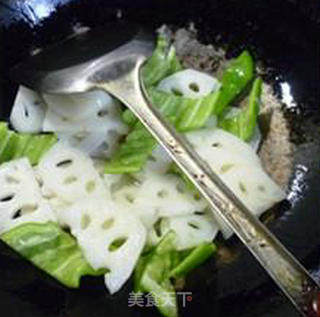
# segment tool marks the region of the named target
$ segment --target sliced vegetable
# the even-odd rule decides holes
[[[148,158],[151,154],[154,148],[157,146],[157,142],[138,119],[135,116],[133,123],[133,117],[129,120],[131,125],[135,125],[127,137],[124,143],[121,144],[118,150],[114,155],[111,160],[106,163],[105,173],[110,174],[134,173],[140,171],[145,164]],[[181,101],[179,97],[160,92],[153,88],[149,88],[149,94],[153,103],[165,117],[169,118],[174,121]]]
[[[20,86],[12,109],[10,117],[10,121],[12,125],[17,131],[25,133],[37,133],[41,131],[44,118],[45,108],[44,102],[42,98],[38,93],[23,86]]]
[[[221,115],[225,109],[244,89],[252,79],[254,74],[254,63],[252,58],[248,51],[244,51],[240,56],[233,60],[225,71],[223,75],[221,83],[222,85],[219,92],[219,97],[216,102],[217,104],[214,108],[214,114]]]
[[[170,278],[176,278],[185,277],[187,273],[199,266],[211,256],[215,252],[216,248],[212,243],[205,243],[200,245],[194,249],[187,252],[178,252],[176,249],[176,235],[174,231],[169,231],[158,244],[156,247],[141,257],[135,270],[134,279],[134,291],[142,293],[146,292],[152,294],[156,302],[156,306],[163,315],[169,317],[176,317],[178,314],[177,302],[174,288]]]
[[[148,88],[148,96],[152,103],[162,114],[164,116],[171,119],[173,123],[178,115],[185,107],[183,104],[187,102],[189,99],[178,96],[161,91],[160,91],[153,87]],[[140,121],[130,110],[126,110],[123,115],[123,120],[132,127],[136,125]]]
[[[188,191],[192,192],[195,198],[200,198],[201,196],[197,189],[190,179],[189,179],[187,175],[186,176],[179,167],[174,163],[172,163],[168,171],[168,172],[178,176],[182,179],[183,183],[185,188],[184,189]]]
[[[24,149],[22,155],[23,156],[27,157],[30,161],[31,164],[34,165],[38,163],[41,158],[57,141],[57,139],[55,135],[51,134],[44,134],[40,135],[36,135],[31,138]]]
[[[160,222],[158,226],[154,226],[154,230],[150,236],[149,241],[153,244],[158,241],[170,231],[175,231],[176,235],[176,250],[180,251],[190,249],[195,247],[203,243],[208,243],[212,241],[216,236],[219,230],[218,224],[216,223],[211,214],[207,214],[203,212],[197,212],[201,214],[190,214],[160,218]]]
[[[27,145],[33,137],[33,135],[31,134],[16,134],[18,137],[14,147],[14,152],[12,157],[10,158],[12,159],[16,159],[24,156],[24,151]]]
[[[250,141],[255,131],[257,124],[257,120],[259,112],[260,99],[262,90],[262,82],[261,78],[257,78],[254,82],[249,98],[249,102],[248,106],[237,113],[237,114],[230,117],[226,117],[218,121],[218,125],[223,129],[235,135],[241,139],[245,141]]]
[[[37,135],[27,134],[20,134],[9,130],[6,123],[1,122],[0,125],[0,163],[6,162],[11,160],[23,157],[27,157],[30,161],[32,165],[37,164],[39,160],[48,149],[52,147],[57,141],[56,135],[50,134],[41,134]]]
[[[135,181],[129,183],[114,191],[112,195],[113,200],[121,210],[127,211],[129,213],[137,215],[148,229],[150,230],[159,217],[168,217],[192,215],[195,211],[201,211],[205,209],[206,205],[204,200],[195,199],[191,193],[180,190],[181,180],[174,175],[162,174],[153,169],[155,162],[150,161],[142,172],[134,175]],[[159,239],[154,241],[156,245]]]
[[[205,126],[206,122],[214,111],[214,108],[217,104],[217,100],[219,96],[219,92],[215,92],[208,95],[200,99],[187,99],[182,102],[180,106],[180,112],[177,116],[175,124],[177,130],[181,132],[186,132],[199,129]]]
[[[88,199],[92,197],[107,197],[107,194],[101,179],[93,164],[93,161],[86,155],[80,151],[72,148],[70,148],[58,143],[47,152],[40,161],[38,167],[38,173],[42,180],[43,184],[43,190],[47,198],[53,198],[49,201],[57,207],[69,206],[82,199]]]
[[[76,94],[68,96],[45,95],[48,105],[43,126],[43,130],[57,133],[60,143],[76,148],[88,154],[100,157],[109,157],[113,152],[116,144],[122,136],[128,132],[128,127],[121,121],[121,111],[120,104],[117,100],[112,98],[106,93],[102,91],[93,91],[85,94]]]
[[[1,239],[12,248],[35,265],[67,286],[75,288],[79,287],[81,277],[85,275],[91,275],[96,276],[104,274],[104,271],[95,271],[87,262],[84,258],[82,253],[75,240],[72,236],[63,231],[57,224],[50,222],[45,224],[37,223],[25,223],[20,225],[1,235]]]
[[[19,137],[19,135],[11,131],[8,131],[7,134],[7,140],[6,145],[3,150],[0,156],[0,163],[6,162],[11,160],[13,158],[18,141]]]
[[[145,244],[146,234],[145,228],[137,217],[118,208],[108,199],[101,197],[89,196],[68,208],[60,209],[57,213],[59,222],[69,227],[72,234],[76,237],[86,259],[94,269],[108,269],[108,273],[105,276],[105,283],[107,287],[112,294],[118,291],[124,285],[131,275],[142,251]]]
[[[110,96],[109,94],[102,90],[93,90],[88,92],[65,95],[56,95],[44,94],[43,97],[48,107],[48,110],[53,111],[58,117],[63,118],[67,121],[69,120],[73,121],[84,122],[82,121],[96,116],[99,117],[103,117],[105,115],[116,115],[119,109],[117,109],[120,105],[118,101]],[[50,126],[50,121],[46,120],[45,125],[48,129]],[[52,128],[57,128],[56,126],[52,126]]]
[[[240,165],[246,164],[261,165],[260,160],[256,153],[256,147],[251,147],[230,134],[220,129],[213,129],[209,128],[207,129],[203,129],[202,132],[197,133],[197,132],[187,134],[187,137],[197,149],[200,145],[196,142],[200,142],[207,145],[207,149],[203,145],[201,152],[203,152],[203,157],[207,159],[216,155],[216,166],[215,170],[223,173],[231,169],[237,165],[242,164]],[[173,174],[178,175],[182,178],[186,190],[191,191],[197,197],[201,197],[197,189],[187,176],[183,173],[177,165],[173,163],[170,167],[168,171]],[[193,141],[193,136],[196,139]]]
[[[110,135],[104,132],[99,131],[97,132],[67,132],[57,133],[59,142],[67,146],[78,149],[83,152],[89,154],[94,157],[100,157],[104,158],[108,157],[108,154],[113,152],[114,146],[117,142],[120,136],[116,132]]]
[[[220,84],[217,79],[203,72],[191,69],[187,69],[177,72],[172,75],[161,80],[157,87],[158,90],[173,94],[187,98],[196,99],[202,98],[216,91],[220,88]]]
[[[169,44],[165,37],[159,36],[157,40],[157,45],[152,56],[147,62],[143,68],[142,73],[143,78],[145,86],[148,87],[154,85],[158,82],[165,77],[170,75],[178,71],[182,68],[178,60],[176,55],[175,48]]]
[[[122,121],[128,125],[129,127],[133,127],[137,122],[138,120],[137,118],[131,110],[127,109],[122,113]]]
[[[105,169],[105,173],[110,174],[115,174],[134,173],[139,171],[145,163],[155,147],[156,147],[157,143],[150,133],[146,130],[142,123],[138,122],[133,129],[129,134],[126,139],[112,158],[111,161],[107,161]]]
[[[172,45],[170,45],[165,37],[160,35],[157,40],[157,45],[155,51],[151,57],[144,66],[142,72],[142,76],[144,84],[147,89],[149,95],[153,93],[149,90],[164,78],[182,69],[182,67],[176,55],[175,49]],[[122,119],[125,123],[132,127],[138,120],[134,114],[128,109],[123,113]],[[155,101],[156,105],[161,105],[161,103],[156,103]],[[153,98],[151,98],[153,101],[154,102]]]
[[[172,163],[172,160],[170,156],[167,152],[162,146],[158,145],[157,146],[152,153],[146,165],[141,173],[142,173],[149,171],[153,171],[154,173],[163,174],[161,175],[166,174]]]
[[[49,205],[42,196],[40,188],[35,176],[35,174],[28,160],[25,158],[4,163],[0,168],[0,181],[1,185],[0,190],[0,233],[6,232],[16,226],[26,222],[39,222],[56,221],[56,217]]]
[[[255,128],[252,136],[249,143],[253,150],[258,153],[262,140],[262,134],[258,124],[257,124]]]
[[[217,249],[216,245],[212,243],[202,243],[195,248],[183,259],[181,263],[180,263],[170,272],[170,276],[174,278],[180,278],[186,276],[189,272],[198,267],[203,263],[215,253]]]
[[[176,73],[164,79],[163,78],[169,75],[169,67],[171,74],[178,70],[176,67],[172,67],[170,62],[164,58],[166,43],[160,36],[157,50],[145,67],[144,71],[144,76],[148,90],[149,97],[153,105],[158,108],[165,118],[171,117],[165,113],[164,108],[168,110],[172,115],[171,120],[175,125],[178,131],[184,132],[201,128],[205,125],[211,114],[220,112],[220,99],[227,99],[222,95],[225,94],[224,89],[217,91],[219,83],[211,77],[205,74],[191,70],[187,70]],[[132,127],[134,136],[133,138],[129,135],[125,143],[121,145],[119,150],[112,159],[106,166],[106,173],[130,173],[140,171],[150,154],[157,144],[155,140],[152,141],[152,136],[146,137],[148,133],[138,122],[138,120],[130,110],[126,110],[122,117],[125,123]],[[242,74],[243,71],[240,66],[245,67],[246,58],[239,57],[233,64],[224,76],[226,81],[230,77],[236,83],[235,74],[239,73],[242,80],[246,78],[246,73]],[[154,85],[162,79],[157,88],[163,92],[156,91],[149,86]],[[141,135],[141,142],[137,142],[136,135]],[[210,84],[207,84],[209,78],[211,79]],[[141,129],[145,130],[142,134]],[[127,144],[128,139],[131,143]],[[227,93],[228,97],[231,93]],[[132,139],[135,139],[133,144]],[[190,99],[197,97],[197,99]]]
[[[3,122],[0,122],[0,157],[1,155],[5,149],[5,148],[7,145],[9,138],[9,132],[8,128],[7,123]]]
[[[153,296],[157,304],[156,306],[163,315],[167,317],[178,317],[178,310],[176,297],[173,285],[170,280],[170,273],[175,265],[176,264],[174,255],[175,251],[175,236],[174,232],[169,232],[161,241],[151,254],[146,255],[141,258],[136,268],[134,282],[135,280],[135,291],[148,292]]]
[[[145,289],[142,284],[141,281],[142,278],[144,273],[145,273],[145,269],[153,255],[153,253],[149,251],[150,252],[141,255],[137,264],[134,271],[133,282],[133,289],[135,293],[144,293],[145,291]]]
[[[267,174],[263,169],[259,158],[253,149],[246,143],[232,134],[220,129],[203,129],[195,132],[188,133],[187,137],[199,155],[208,163],[212,170],[218,174],[224,182],[247,207],[254,215],[259,216],[275,204],[285,198],[285,193]],[[216,219],[226,238],[232,236],[232,231],[226,226],[222,220],[216,217]]]
[[[38,173],[43,183],[42,190],[48,197],[51,205],[55,210],[59,223],[70,228],[71,232],[77,239],[86,259],[94,269],[104,268],[110,270],[105,276],[105,283],[111,293],[115,293],[120,289],[130,276],[144,246],[146,238],[146,231],[140,220],[133,214],[124,211],[111,200],[111,192],[106,188],[91,159],[80,151],[57,144],[43,157],[38,166]]]
[[[211,115],[219,93],[212,93],[201,99],[190,99],[158,91],[155,89],[149,89],[150,97],[154,106],[157,107],[164,117],[170,120],[176,127],[178,131],[183,132],[198,129],[204,126]],[[106,163],[106,174],[132,173],[140,171],[145,164],[148,158],[157,144],[156,141],[138,119],[135,119],[135,125],[112,159]],[[133,118],[127,119],[127,123],[133,124]]]

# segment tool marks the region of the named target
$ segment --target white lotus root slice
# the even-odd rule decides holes
[[[149,229],[159,217],[164,217],[191,214],[196,211],[201,211],[207,206],[203,199],[196,199],[192,193],[185,190],[180,178],[174,175],[166,174],[160,174],[149,169],[143,172],[142,180],[137,174],[137,180],[131,182],[133,183],[124,186],[112,194],[113,201],[124,210],[136,214]]]
[[[248,165],[256,167],[261,167],[261,162],[259,157],[255,152],[250,145],[240,139],[232,134],[220,129],[204,129],[192,132],[186,134],[187,138],[194,148],[209,164],[213,169],[219,173],[226,170],[228,165],[233,163],[237,165]]]
[[[48,108],[58,115],[60,117],[72,120],[80,121],[87,118],[97,114],[98,111],[107,111],[107,114],[114,115],[118,112],[117,108],[119,103],[115,100],[108,94],[101,90],[88,91],[90,92],[65,95],[59,95],[43,94],[43,98],[47,104]]]
[[[70,228],[72,233],[76,238],[87,260],[91,265],[95,269],[105,268],[111,271],[105,275],[105,282],[107,287],[112,294],[118,291],[130,277],[132,273],[145,244],[146,236],[146,230],[138,218],[131,214],[124,213],[120,210],[108,200],[102,200],[91,199],[81,201],[67,210],[58,212],[59,221]]]
[[[75,148],[81,151],[86,154],[90,154],[90,156],[98,158],[102,158],[111,157],[118,145],[118,142],[122,135],[115,130],[106,130],[104,131],[99,131],[87,132],[83,131],[77,132],[57,133],[58,137],[60,143],[69,147]]]
[[[217,79],[205,73],[191,69],[185,69],[187,70],[180,71],[164,79],[158,84],[157,88],[162,91],[169,93],[172,93],[184,96],[184,97],[196,99],[197,98],[201,98],[209,94],[218,90],[221,85]]]
[[[27,133],[36,133],[41,131],[45,113],[45,106],[44,102],[42,98],[38,93],[23,86],[20,86],[12,109],[10,117],[10,121],[12,125],[17,131]]]
[[[42,198],[40,188],[38,183],[36,180],[35,175],[29,162],[27,159],[19,159],[2,165],[0,169],[0,181],[1,185],[0,190],[0,233],[7,231],[16,226],[28,222],[41,222],[56,221],[56,218],[48,203]]]
[[[40,161],[38,167],[37,172],[43,183],[43,194],[51,202],[57,200],[59,201],[61,206],[70,205],[76,202],[80,199],[95,197],[107,197],[108,194],[100,177],[97,171],[94,167],[93,162],[89,157],[80,151],[60,144],[57,144],[50,149]]]
[[[244,204],[254,215],[259,216],[278,202],[285,199],[285,193],[267,174],[262,167],[259,158],[253,149],[247,144],[229,133],[219,129],[213,130],[208,130],[210,129],[188,133],[187,137],[198,153],[221,178]],[[221,225],[221,229],[226,239],[232,235],[232,231],[217,215],[217,222]]]
[[[167,233],[171,230],[176,232],[177,237],[176,242],[176,246],[178,250],[182,250],[189,249],[195,247],[200,244],[206,242],[212,242],[216,236],[219,230],[219,228],[217,224],[211,215],[205,214],[194,214],[192,215],[188,215],[172,217],[160,218],[154,227],[149,233],[148,239],[151,244],[157,244],[163,237]]]
[[[67,96],[44,95],[49,105],[45,117],[43,128],[44,131],[52,131],[57,133],[60,142],[69,146],[75,147],[86,153],[96,156],[110,156],[113,152],[118,141],[128,130],[127,126],[121,121],[120,106],[118,101],[112,98],[103,91],[94,91],[83,94],[79,94]]]
[[[85,153],[89,154],[96,150],[99,147],[106,141],[106,133],[104,132],[74,132],[76,133],[70,132],[62,132],[57,134],[60,143],[69,147],[75,148]]]

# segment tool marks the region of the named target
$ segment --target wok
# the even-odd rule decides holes
[[[269,227],[281,241],[314,275],[319,282],[320,275],[320,156],[319,59],[318,39],[319,35],[320,7],[318,1],[264,1],[232,0],[172,1],[164,0],[160,1],[88,0],[26,0],[0,0],[0,119],[8,118],[17,88],[8,78],[8,70],[31,52],[62,39],[71,34],[75,25],[98,26],[119,18],[137,22],[154,29],[165,23],[175,28],[186,27],[191,22],[195,23],[200,41],[225,48],[230,59],[247,47],[265,67],[264,80],[272,85],[277,96],[282,101],[285,114],[290,126],[292,140],[295,144],[294,166],[287,194],[288,199],[275,208]],[[68,290],[0,243],[0,294],[1,316],[38,317],[96,317],[157,316],[158,312],[148,309],[128,308],[128,299],[132,286],[131,280],[118,294],[111,296],[105,291],[102,278],[84,278],[80,290]],[[192,292],[192,299],[181,311],[181,317],[194,316],[198,314],[219,316],[262,317],[293,317],[298,315],[260,266],[235,237],[227,243],[237,254],[230,263],[222,265],[213,259],[190,275],[185,290]],[[284,84],[290,87],[290,98],[283,91]]]

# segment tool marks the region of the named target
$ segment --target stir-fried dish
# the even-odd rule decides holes
[[[77,288],[83,275],[103,276],[109,293],[115,294],[133,276],[135,294],[150,293],[163,316],[174,317],[178,315],[177,301],[175,293],[176,282],[216,254],[218,248],[214,241],[220,232],[226,240],[232,236],[232,232],[207,204],[195,188],[132,112],[105,92],[97,91],[68,96],[45,95],[20,86],[10,117],[10,125],[5,122],[0,123],[0,238],[21,255],[68,287]],[[266,172],[257,151],[263,141],[258,121],[263,83],[257,74],[255,62],[249,52],[245,51],[214,73],[184,67],[173,46],[164,34],[160,34],[153,54],[143,67],[142,78],[152,104],[184,135],[198,153],[232,190],[257,218],[286,196],[284,191]]]

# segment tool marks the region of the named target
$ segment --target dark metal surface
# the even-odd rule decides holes
[[[10,72],[10,76],[16,82],[38,91],[56,94],[66,94],[83,92],[94,88],[93,77],[99,77],[99,74],[107,74],[110,81],[112,76],[117,79],[126,73],[125,62],[122,60],[127,56],[128,60],[133,56],[139,56],[145,58],[151,56],[155,46],[155,37],[151,34],[141,29],[138,25],[130,23],[119,22],[117,23],[111,23],[99,28],[94,28],[69,37],[63,41],[38,52],[17,65]]]
[[[39,92],[58,94],[66,94],[81,93],[97,88],[103,89],[120,100],[133,112],[168,153],[176,164],[183,170],[212,208],[213,212],[221,217],[232,229],[235,234],[250,251],[265,270],[292,303],[306,317],[318,317],[318,312],[314,312],[315,305],[320,297],[320,288],[305,268],[301,264],[251,212],[210,168],[193,150],[187,140],[180,136],[171,125],[166,122],[161,115],[148,101],[144,95],[140,83],[139,74],[142,63],[151,56],[154,49],[154,37],[134,24],[122,22],[108,24],[104,27],[90,29],[75,35],[50,47],[41,50],[13,68],[10,74],[15,81]]]
[[[199,37],[203,41],[225,46],[230,58],[247,46],[269,69],[264,79],[272,83],[280,98],[283,98],[283,83],[287,83],[291,88],[294,106],[290,104],[284,105],[288,119],[292,127],[292,138],[298,145],[289,195],[292,208],[285,204],[279,212],[282,216],[274,223],[270,225],[273,231],[286,246],[313,271],[315,275],[319,275],[320,198],[319,160],[320,148],[318,135],[320,119],[319,108],[319,57],[318,42],[319,28],[314,17],[316,10],[313,10],[312,21],[307,18],[307,10],[301,10],[290,1],[238,1],[234,0],[218,1],[152,1],[138,1],[133,3],[126,1],[108,1],[84,0],[74,2],[52,14],[49,20],[31,27],[29,22],[17,24],[1,33],[0,61],[0,73],[5,77],[7,69],[24,56],[27,52],[47,43],[53,43],[71,33],[75,24],[80,22],[85,25],[94,26],[116,19],[122,7],[122,17],[154,27],[166,22],[177,26],[185,26],[190,21],[194,21],[199,29]],[[0,302],[10,313],[3,316],[64,316],[68,317],[97,316],[146,316],[152,312],[139,309],[132,310],[127,307],[128,293],[131,289],[129,284],[117,297],[110,297],[104,292],[101,280],[85,279],[82,288],[76,291],[66,290],[30,265],[24,265],[19,257],[13,257],[12,253],[2,246],[0,266],[1,277],[0,284],[1,293]],[[239,245],[239,256],[235,262],[216,271],[214,261],[190,276],[186,289],[193,291],[193,299],[183,311],[183,316],[195,316],[199,311],[217,316],[296,317],[295,312],[290,309],[290,305],[279,295],[263,271],[243,248]],[[13,85],[7,82],[2,82],[0,95],[2,118],[7,116],[15,89]],[[306,9],[311,1],[306,1]],[[14,4],[21,1],[8,1]]]

